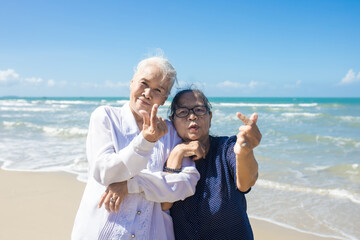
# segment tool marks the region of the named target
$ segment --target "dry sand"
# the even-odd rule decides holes
[[[85,185],[84,183],[77,181],[74,175],[63,173],[45,173],[23,172],[16,172],[0,170],[0,239],[8,239],[15,240],[19,239],[40,240],[66,240],[70,238],[73,223]],[[329,240],[332,238],[325,238],[303,233],[260,220],[251,219],[251,222],[256,240]]]

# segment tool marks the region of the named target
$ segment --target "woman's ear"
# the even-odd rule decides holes
[[[209,130],[211,126],[212,115],[212,112],[210,112],[209,115],[210,120],[209,121]]]
[[[134,81],[132,77],[129,87],[130,90],[130,92]]]

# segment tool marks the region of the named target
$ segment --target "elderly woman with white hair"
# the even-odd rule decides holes
[[[72,236],[73,240],[84,239],[88,240],[95,239],[165,239],[174,239],[172,220],[168,212],[162,211],[161,202],[173,202],[185,198],[194,194],[196,184],[200,177],[192,161],[188,158],[184,159],[181,170],[178,174],[172,174],[163,170],[164,165],[172,149],[181,141],[171,123],[156,115],[158,106],[164,104],[176,79],[176,72],[171,64],[165,59],[161,57],[154,57],[143,60],[139,63],[130,85],[130,102],[121,107],[101,106],[94,111],[91,116],[86,146],[89,165],[89,175],[88,180],[75,221]],[[99,197],[104,193],[102,202],[98,205]],[[116,191],[117,186],[121,188],[122,192]],[[100,208],[103,203],[107,210]]]

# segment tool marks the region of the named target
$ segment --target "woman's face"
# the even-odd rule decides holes
[[[173,120],[174,125],[177,131],[179,136],[186,142],[190,141],[197,140],[205,144],[208,139],[211,122],[212,114],[207,110],[205,115],[198,116],[192,111],[190,111],[189,115],[183,118],[177,117],[179,116],[174,115]],[[176,109],[183,107],[190,109],[196,106],[205,106],[203,101],[196,92],[185,92],[180,98],[177,104]]]
[[[130,106],[134,114],[136,119],[142,119],[142,116],[139,111],[144,110],[150,114],[152,108],[154,104],[163,105],[167,98],[167,94],[169,90],[170,84],[168,80],[162,80],[163,75],[159,68],[154,65],[147,65],[136,73],[131,81],[130,88]]]

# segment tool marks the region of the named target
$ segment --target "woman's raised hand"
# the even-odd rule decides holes
[[[158,105],[154,103],[152,110],[151,109],[151,114],[149,117],[149,113],[143,110],[139,111],[143,116],[143,126],[142,133],[145,139],[149,141],[150,142],[155,142],[158,140],[168,132],[166,121],[160,117],[157,116]]]
[[[193,161],[194,160],[197,160],[202,159],[206,157],[206,149],[204,145],[199,141],[189,141],[191,142],[186,142],[182,143],[184,153],[184,157],[191,157]]]
[[[257,113],[253,113],[250,118],[247,118],[246,116],[239,112],[237,112],[237,116],[244,124],[239,127],[239,132],[237,135],[237,140],[234,149],[235,154],[241,154],[239,153],[244,152],[246,153],[251,152],[254,148],[258,146],[261,140],[262,136],[256,124],[258,119],[258,117]]]

